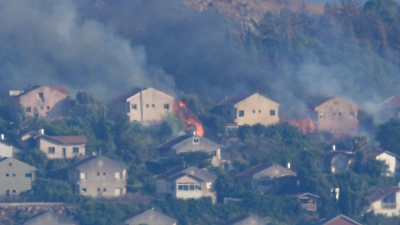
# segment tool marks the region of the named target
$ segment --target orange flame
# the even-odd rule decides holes
[[[307,117],[302,119],[296,120],[292,119],[284,118],[281,119],[282,122],[287,122],[293,126],[297,127],[303,134],[309,134],[314,132],[316,127],[314,122],[311,118],[310,116]]]
[[[177,116],[181,119],[184,124],[186,130],[190,130],[194,128],[197,135],[199,136],[203,136],[204,134],[204,130],[201,122],[194,113],[189,110],[185,104],[181,101],[179,101],[174,107],[174,111]]]

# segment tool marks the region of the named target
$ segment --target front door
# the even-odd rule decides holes
[[[66,158],[66,148],[62,148],[62,153],[64,158]]]

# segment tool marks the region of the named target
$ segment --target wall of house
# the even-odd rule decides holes
[[[29,166],[12,158],[8,158],[0,163],[0,195],[17,195],[23,192],[31,189],[32,182],[35,178],[34,171],[30,170]]]
[[[33,116],[36,108],[39,114],[39,115],[45,118],[50,119],[58,119],[63,117],[67,115],[69,103],[69,96],[47,86],[42,86],[38,88],[33,90],[16,98],[20,106],[22,106],[25,111],[27,115]],[[39,93],[43,93],[43,99],[39,98]]]
[[[239,126],[247,124],[248,125],[254,125],[258,123],[268,126],[268,125],[275,124],[279,122],[279,104],[276,103],[264,97],[257,93],[256,93],[234,105],[235,110],[236,114],[236,118],[234,122]],[[240,117],[240,111],[244,110],[244,115]],[[275,113],[270,113],[272,109]]]
[[[384,162],[388,167],[389,174],[387,175],[393,175],[395,173],[396,169],[396,161],[397,161],[395,157],[390,155],[386,153],[383,153],[376,157],[376,159]]]
[[[0,142],[0,158],[7,157],[13,157],[13,155],[12,146],[9,146]]]
[[[126,111],[130,121],[148,122],[159,121],[165,116],[169,113],[173,112],[173,107],[174,97],[152,88],[149,88],[127,99],[126,107]],[[164,109],[164,105],[168,104],[168,109]]]
[[[60,143],[44,137],[40,137],[38,140],[38,143],[37,147],[45,153],[46,153],[47,157],[51,159],[62,158],[72,158],[85,155],[85,144],[67,145],[60,144]],[[49,153],[49,147],[54,147],[55,149],[55,153],[53,154]],[[74,146],[79,148],[79,152],[74,154],[73,150]],[[63,151],[63,148],[65,148],[66,153],[64,157]]]
[[[317,107],[316,109],[318,119],[317,120],[317,125],[318,131],[328,132],[333,134],[342,135],[357,136],[358,118],[358,107],[343,99],[339,98],[334,98]]]
[[[396,208],[390,209],[383,209],[382,206],[382,200],[379,200],[372,203],[370,209],[372,211],[374,211],[374,214],[382,214],[390,217],[391,216],[399,216],[400,214],[400,192],[397,192],[396,195]]]
[[[203,197],[203,192],[206,190],[203,190],[203,185],[202,185],[204,182],[201,183],[195,180],[185,176],[175,180],[174,185],[175,183],[175,191],[174,196],[177,198],[187,199],[192,198],[199,198]],[[178,184],[181,183],[185,183],[198,184],[200,185],[202,190],[178,190]]]
[[[172,185],[176,186],[175,185],[174,183],[170,183],[163,179],[157,179],[156,182],[156,193],[158,194],[163,193],[165,194],[174,192],[172,191],[174,190],[171,190],[170,186]]]

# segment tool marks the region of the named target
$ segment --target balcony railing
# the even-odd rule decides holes
[[[396,209],[397,204],[395,203],[381,203],[381,208],[384,209]]]

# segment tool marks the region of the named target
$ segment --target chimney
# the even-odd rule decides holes
[[[1,140],[4,140],[4,134],[1,134],[0,137]]]
[[[336,151],[336,145],[332,145],[332,150],[335,151]]]
[[[44,135],[44,129],[40,129],[39,131],[39,135],[40,134]]]
[[[291,167],[291,165],[289,161],[287,164],[287,168],[290,169]]]

